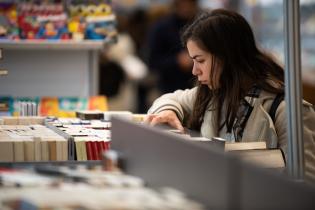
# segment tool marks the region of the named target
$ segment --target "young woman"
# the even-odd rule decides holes
[[[275,119],[271,118],[269,112],[276,97],[284,94],[284,69],[269,56],[258,49],[250,26],[242,16],[234,12],[220,9],[201,15],[183,31],[182,40],[193,62],[192,74],[198,79],[197,85],[194,89],[179,90],[162,96],[156,100],[150,109],[146,121],[152,125],[166,123],[180,130],[184,130],[183,125],[201,132],[202,136],[209,137],[219,136],[229,141],[266,141],[268,148],[281,148],[286,158],[287,154],[287,140],[285,104],[284,100],[276,107]],[[315,178],[315,113],[311,104],[304,101],[303,106],[304,137],[305,155],[305,174],[307,178]]]

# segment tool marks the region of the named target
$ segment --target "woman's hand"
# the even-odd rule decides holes
[[[164,110],[157,114],[151,114],[146,117],[145,122],[145,123],[149,124],[153,126],[158,124],[165,123],[169,124],[170,126],[175,128],[179,130],[180,132],[184,132],[184,129],[182,125],[175,112],[171,110]]]

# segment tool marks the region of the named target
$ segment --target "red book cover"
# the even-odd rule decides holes
[[[109,145],[109,141],[104,141],[102,142],[103,144],[104,149],[105,147],[105,151],[110,149]]]
[[[92,146],[90,141],[86,141],[85,144],[86,144],[87,158],[89,160],[93,160],[93,156],[92,155],[93,151],[92,150]]]
[[[97,160],[101,160],[102,158],[102,150],[103,152],[102,145],[102,141],[96,141],[97,147]]]
[[[102,152],[106,150],[105,149],[104,141],[100,141],[101,148]]]
[[[92,146],[92,160],[98,160],[98,155],[97,142],[95,141],[90,141]]]

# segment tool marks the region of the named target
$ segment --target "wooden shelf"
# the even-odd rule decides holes
[[[79,41],[69,40],[0,40],[0,48],[4,49],[25,50],[79,50],[98,50],[102,49],[108,44],[113,42],[113,40],[94,40],[96,41],[90,40]]]

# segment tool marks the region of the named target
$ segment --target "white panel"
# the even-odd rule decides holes
[[[3,51],[3,58],[0,64],[2,68],[9,70],[8,76],[0,77],[0,95],[8,95],[16,97],[24,96],[28,96],[32,97],[37,96],[79,96],[84,97],[89,95],[89,58],[87,50],[9,50],[7,49]]]

